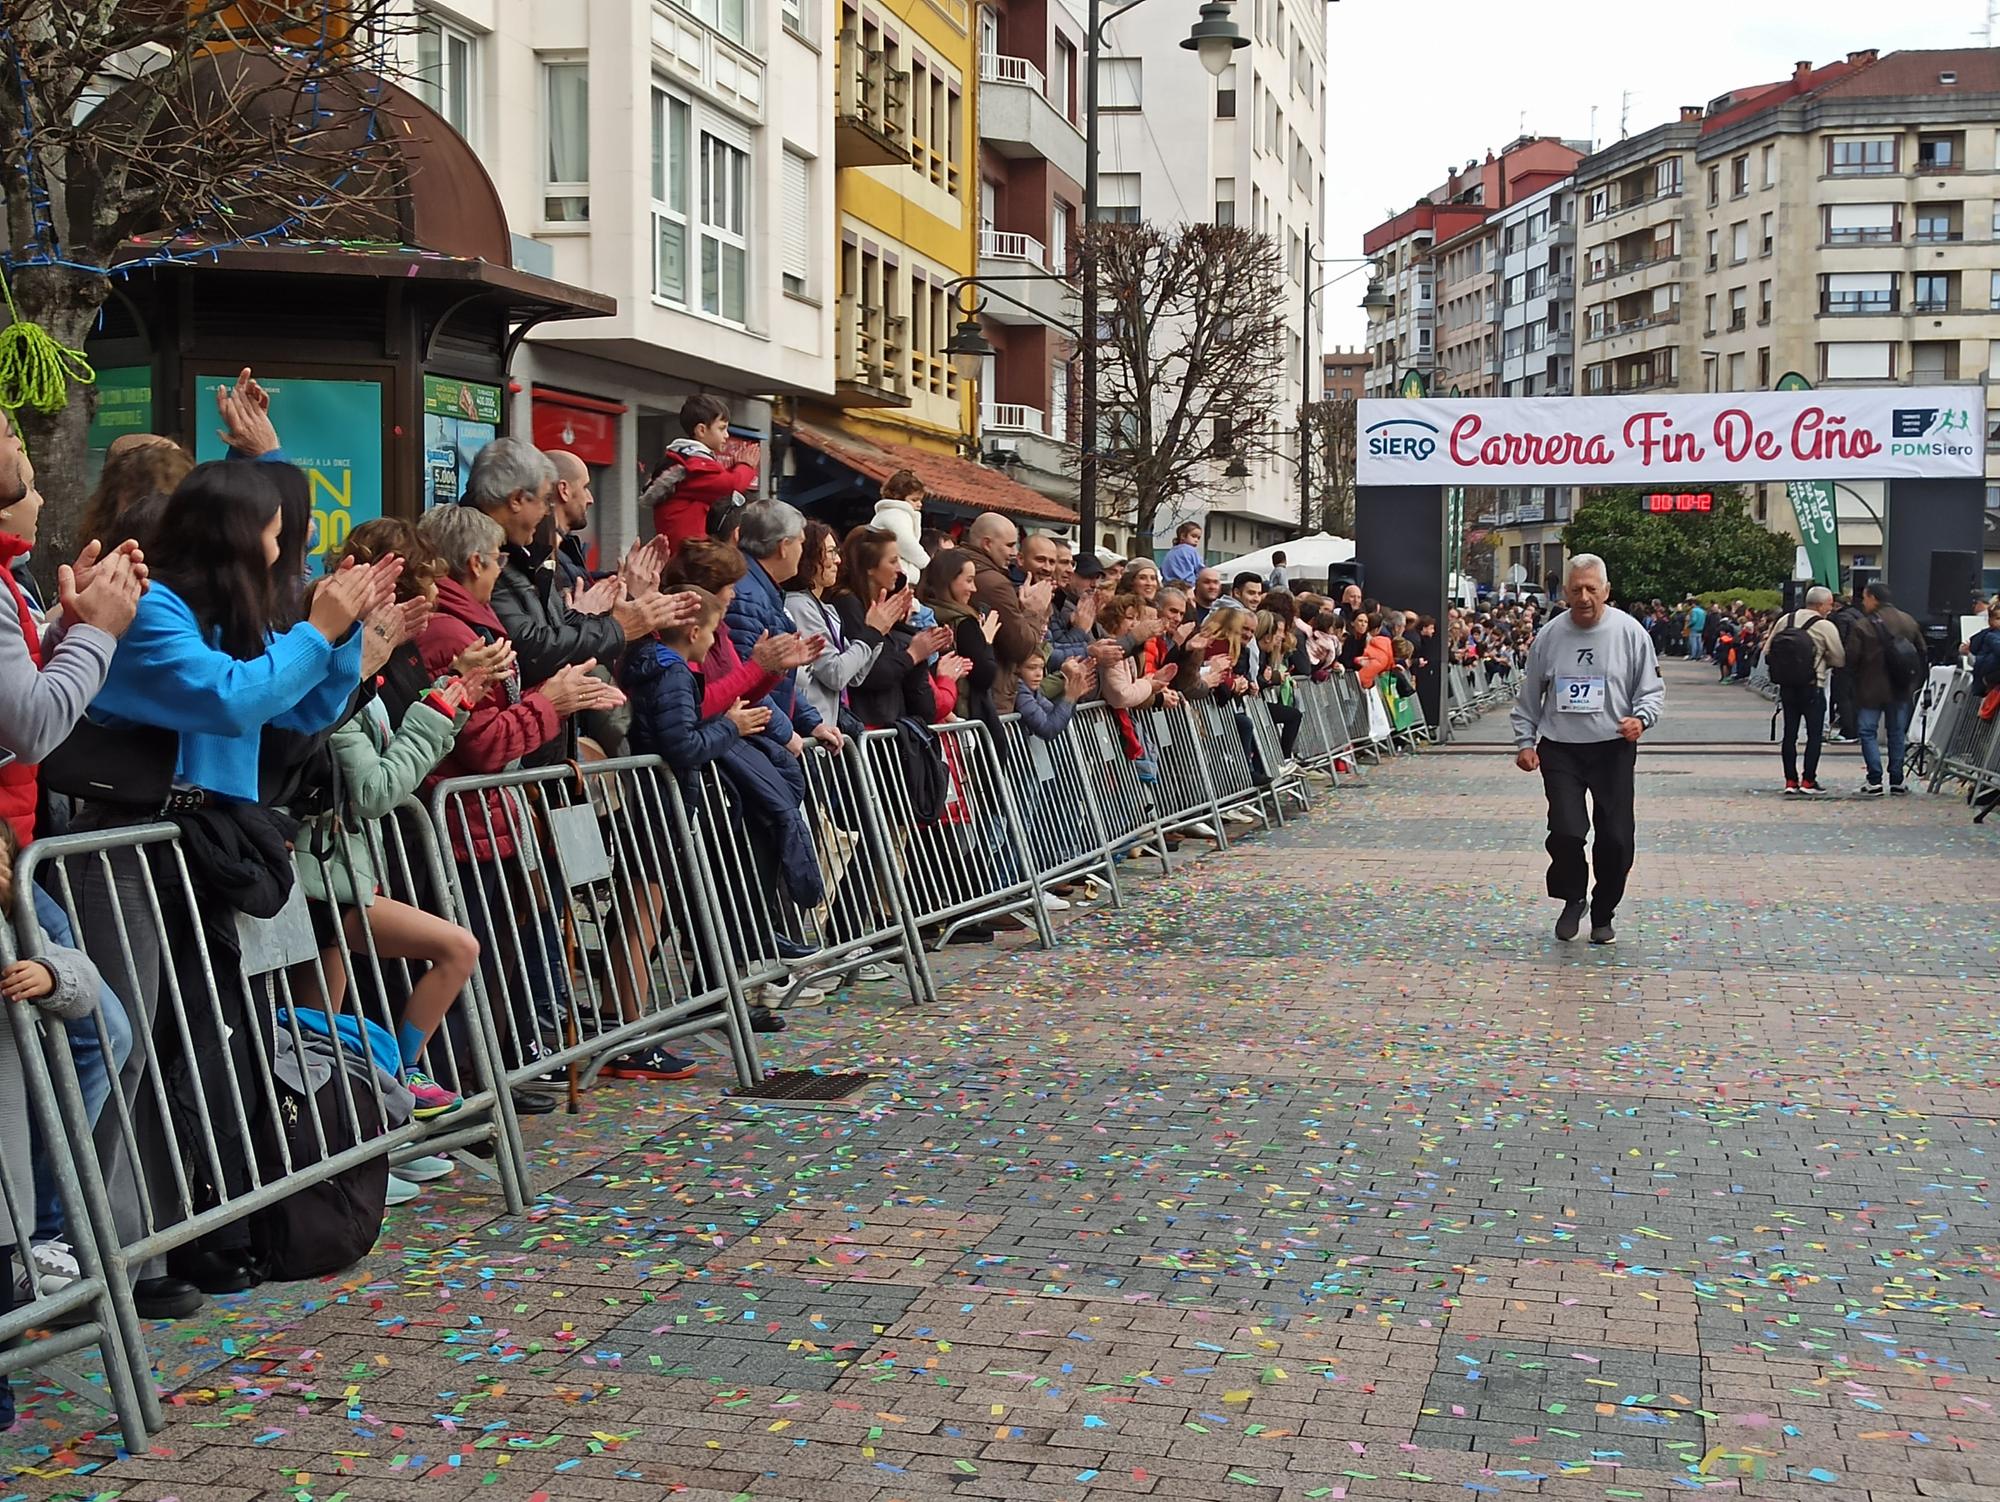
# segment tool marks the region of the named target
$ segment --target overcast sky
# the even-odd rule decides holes
[[[1619,139],[1621,109],[1629,92],[1628,132],[1636,135],[1728,90],[1786,78],[1799,58],[1822,64],[1854,50],[1976,46],[1986,18],[1987,0],[1732,0],[1669,0],[1664,5],[1608,0],[1320,0],[1327,5],[1327,243],[1322,255],[1359,257],[1363,233],[1443,180],[1446,168],[1499,149],[1522,132],[1588,140],[1594,106],[1599,145]],[[1367,321],[1358,306],[1366,281],[1360,272],[1320,295],[1328,347],[1362,345]]]

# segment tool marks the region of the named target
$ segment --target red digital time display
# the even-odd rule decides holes
[[[1711,513],[1713,506],[1713,493],[1705,491],[1697,492],[1662,492],[1646,492],[1642,496],[1642,509],[1648,513],[1657,514],[1690,513]]]

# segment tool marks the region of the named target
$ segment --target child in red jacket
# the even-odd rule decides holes
[[[757,467],[740,459],[729,433],[729,412],[722,402],[714,396],[702,394],[689,397],[679,416],[686,437],[671,442],[647,489],[656,533],[667,539],[670,552],[677,552],[685,540],[707,535],[711,508],[735,495],[753,497],[759,480]]]

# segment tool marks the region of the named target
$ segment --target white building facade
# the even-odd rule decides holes
[[[1137,13],[1110,24],[1100,60],[1100,204],[1103,215],[1164,224],[1199,222],[1242,225],[1272,238],[1282,268],[1286,327],[1282,382],[1269,434],[1245,460],[1251,474],[1242,480],[1224,478],[1225,460],[1217,459],[1212,487],[1157,517],[1153,548],[1170,546],[1175,525],[1187,519],[1206,519],[1205,552],[1219,558],[1239,555],[1296,533],[1300,516],[1298,411],[1319,394],[1319,314],[1305,310],[1308,241],[1319,250],[1321,209],[1325,199],[1324,108],[1326,42],[1323,5],[1315,0],[1238,0],[1232,18],[1250,41],[1221,76],[1212,80],[1193,53],[1181,47],[1187,27],[1164,24],[1156,13]]]
[[[513,365],[511,431],[576,452],[591,466],[598,498],[594,543],[608,557],[651,530],[635,506],[645,473],[679,432],[678,411],[688,395],[707,390],[725,399],[740,437],[768,436],[771,394],[830,393],[834,385],[832,257],[834,43],[827,8],[797,0],[579,0],[556,6],[528,0],[412,0],[414,34],[403,42],[411,86],[468,139],[495,182],[515,236],[517,266],[616,297],[616,316],[531,329]]]

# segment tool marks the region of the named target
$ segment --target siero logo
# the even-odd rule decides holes
[[[1964,409],[1943,408],[1939,409],[1893,409],[1890,454],[1901,456],[1967,456],[1974,452],[1969,437],[1972,430],[1971,413]]]
[[[1438,427],[1421,419],[1400,417],[1383,420],[1367,428],[1368,453],[1378,457],[1406,457],[1421,461],[1428,459],[1436,450]],[[1413,429],[1417,432],[1383,431],[1394,429]]]

